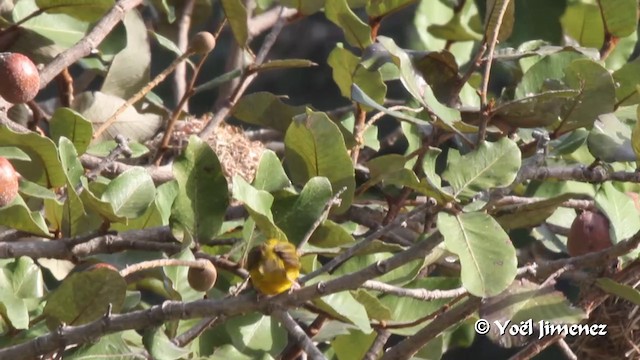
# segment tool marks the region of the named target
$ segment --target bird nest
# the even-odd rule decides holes
[[[614,296],[611,296],[591,312],[589,324],[607,324],[607,334],[603,336],[582,336],[578,337],[572,342],[571,347],[579,359],[640,359],[640,306]],[[636,282],[635,287],[637,289],[640,282]]]
[[[258,141],[252,141],[248,139],[243,130],[238,127],[222,123],[216,129],[207,141],[217,156],[221,164],[225,177],[230,185],[232,179],[235,175],[239,175],[249,182],[253,180],[261,157],[265,148],[264,144]],[[170,143],[171,148],[181,151],[186,145],[191,135],[196,135],[202,130],[208,119],[191,119],[177,122],[171,136]]]

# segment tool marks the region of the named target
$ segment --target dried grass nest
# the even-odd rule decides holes
[[[611,296],[591,312],[589,324],[607,324],[607,335],[603,336],[581,336],[576,338],[570,345],[572,349],[579,359],[640,359],[640,306],[614,296]],[[640,285],[640,280],[634,286],[637,290]]]
[[[265,149],[265,145],[261,142],[248,139],[243,129],[222,122],[207,141],[217,156],[221,164],[227,182],[231,185],[231,179],[236,175],[241,176],[250,183],[253,180],[262,154]],[[208,119],[199,119],[193,118],[186,120],[177,122],[171,136],[170,145],[172,148],[182,150],[187,144],[188,140],[191,135],[196,135],[202,130]]]

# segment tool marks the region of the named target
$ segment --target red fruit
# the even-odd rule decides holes
[[[0,207],[3,207],[10,203],[14,200],[18,193],[19,178],[17,173],[11,163],[4,157],[0,157]]]
[[[598,251],[604,250],[612,246],[609,230],[610,229],[609,220],[602,214],[598,212],[585,211],[574,219],[570,231],[567,242],[567,249],[570,256],[579,256]]]
[[[28,102],[35,98],[40,89],[40,79],[38,69],[34,64],[27,56],[17,53],[0,53],[0,96],[4,98],[8,102],[16,104]]]

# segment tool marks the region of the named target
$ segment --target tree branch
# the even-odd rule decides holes
[[[45,88],[50,81],[58,75],[61,71],[74,63],[79,59],[92,53],[111,31],[124,17],[126,12],[136,7],[142,3],[142,0],[119,0],[95,25],[90,32],[79,41],[72,47],[59,54],[48,64],[44,68],[40,73],[40,89]]]
[[[62,327],[58,330],[20,344],[0,349],[0,358],[21,359],[32,359],[39,355],[48,353],[57,349],[63,344],[66,346],[85,342],[108,334],[131,329],[139,329],[173,320],[220,316],[230,317],[255,311],[266,313],[271,309],[286,308],[300,305],[310,300],[342,291],[355,289],[367,280],[387,273],[413,260],[423,257],[442,241],[440,233],[436,233],[414,246],[391,257],[360,270],[327,282],[320,282],[289,293],[284,293],[276,296],[257,299],[254,293],[214,300],[200,300],[186,303],[179,301],[168,301],[145,310],[134,311],[126,314],[114,314],[84,325],[67,327]]]
[[[410,358],[422,348],[427,343],[441,333],[453,325],[466,318],[476,311],[483,299],[475,297],[471,297],[462,304],[457,306],[435,318],[434,320],[414,335],[407,338],[391,348],[382,356],[381,360],[398,360]]]
[[[286,310],[277,310],[272,313],[272,316],[276,318],[287,330],[290,335],[304,351],[311,360],[326,360],[325,356],[320,352],[311,339],[307,336],[305,332],[296,322]]]

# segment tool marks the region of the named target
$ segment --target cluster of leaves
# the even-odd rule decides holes
[[[562,206],[567,200],[590,198],[609,220],[614,244],[629,238],[640,231],[640,217],[628,192],[639,192],[639,185],[621,182],[594,184],[575,181],[525,181],[517,175],[529,167],[589,164],[598,159],[614,170],[634,171],[631,136],[640,97],[635,85],[640,81],[639,60],[628,61],[637,40],[637,0],[582,1],[530,0],[495,1],[381,0],[282,0],[278,3],[297,10],[300,17],[321,13],[344,32],[345,43],[337,43],[326,60],[341,95],[354,102],[355,111],[337,119],[312,107],[287,105],[278,95],[260,91],[241,97],[230,113],[242,122],[283,133],[284,159],[269,151],[263,152],[253,181],[235,175],[228,184],[218,157],[207,143],[195,135],[171,165],[175,180],[156,185],[144,166],[134,166],[111,179],[86,172],[80,160],[85,155],[106,156],[120,149],[113,136],[124,133],[131,141],[132,158],[142,158],[150,151],[141,143],[151,138],[161,126],[160,99],[149,94],[142,105],[127,110],[102,138],[92,139],[94,130],[123,103],[149,81],[150,35],[162,46],[178,54],[177,46],[159,33],[148,32],[139,10],[131,10],[98,47],[95,57],[78,60],[79,65],[104,77],[99,90],[79,93],[69,107],[58,107],[51,116],[47,136],[0,127],[0,155],[10,159],[22,176],[19,198],[0,210],[0,225],[42,238],[91,239],[91,235],[168,227],[180,246],[177,253],[127,250],[114,254],[93,254],[89,260],[120,268],[149,259],[194,259],[196,251],[242,263],[249,247],[270,237],[297,244],[312,230],[309,242],[302,247],[302,273],[309,273],[352,246],[361,230],[349,214],[363,208],[378,214],[407,206],[406,199],[433,198],[434,227],[425,230],[440,233],[445,240],[425,259],[413,260],[376,279],[397,288],[439,290],[462,288],[475,297],[490,298],[474,317],[571,323],[582,321],[586,313],[570,304],[563,294],[531,281],[516,281],[519,261],[512,238],[523,237],[559,253],[565,251],[566,237],[556,229],[570,227],[576,211]],[[3,347],[30,340],[63,324],[73,326],[97,321],[108,312],[125,313],[158,303],[158,298],[188,302],[204,296],[186,285],[187,269],[171,267],[151,271],[129,283],[108,267],[94,266],[82,271],[65,259],[47,259],[45,254],[35,260],[25,257],[3,260],[0,294]],[[67,351],[66,358],[136,353],[144,350],[157,359],[275,357],[287,347],[287,331],[270,315],[252,313],[230,318],[208,330],[188,346],[177,347],[172,339],[195,326],[197,319],[174,321],[140,331],[128,330]],[[362,358],[385,323],[392,334],[414,336],[450,299],[425,300],[365,289],[354,283],[352,289],[313,299],[312,308],[331,319],[312,340],[327,344],[324,355],[345,359]],[[45,63],[77,42],[113,5],[114,1],[20,0],[0,22],[0,26],[23,31],[10,50],[24,52]],[[331,273],[309,279],[310,284],[339,278],[391,257],[424,238],[415,230],[412,238],[398,244],[375,239]],[[382,149],[376,125],[360,122],[375,111],[396,119],[409,145],[404,154],[380,155],[356,166],[353,161],[354,148]],[[403,50],[392,37],[378,35],[381,21],[411,6],[420,50]],[[462,319],[425,345],[416,358],[439,358],[447,349],[473,342],[473,320]],[[250,41],[246,9],[240,0],[219,1],[236,43],[243,49]],[[215,287],[206,294],[211,301],[227,298],[230,289],[243,281],[238,272],[224,271]],[[387,83],[399,80],[414,111],[386,107]],[[550,142],[543,165],[537,160],[535,131],[548,133]],[[506,194],[538,199],[522,206],[504,207],[496,201]],[[151,1],[169,24],[177,18],[173,2]],[[248,218],[224,220],[231,201],[242,204]],[[637,291],[609,282],[606,289],[636,300]],[[307,309],[290,310],[299,322],[311,323],[315,314]],[[340,194],[340,204],[331,209],[332,217],[315,226],[334,196]],[[209,1],[196,1],[198,17],[209,18],[212,9]],[[438,263],[453,254],[460,264],[457,273]],[[311,63],[284,58],[275,67],[307,66]],[[14,121],[23,123],[19,104],[8,112]],[[492,53],[483,54],[494,38],[502,45]],[[366,180],[356,182],[356,167],[366,169]],[[266,11],[276,4],[261,0],[256,11]],[[435,266],[438,270],[426,278],[424,270]],[[21,22],[39,8],[43,13]],[[634,261],[635,251],[624,259]]]

